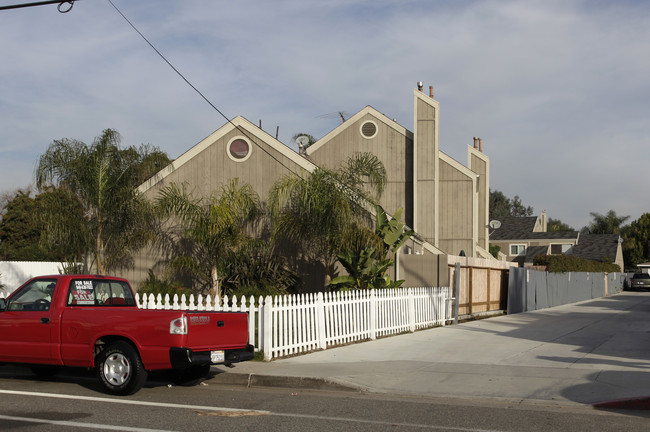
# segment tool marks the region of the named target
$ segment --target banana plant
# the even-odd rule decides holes
[[[405,224],[399,221],[404,210],[399,209],[393,218],[389,217],[381,206],[376,205],[376,214],[375,235],[382,245],[379,249],[371,246],[366,246],[360,250],[353,250],[349,249],[338,255],[338,261],[345,269],[348,274],[333,278],[330,284],[331,288],[339,290],[381,288],[397,288],[405,281],[401,280],[394,281],[386,274],[389,268],[393,266],[395,254],[404,243],[415,233],[408,229]]]

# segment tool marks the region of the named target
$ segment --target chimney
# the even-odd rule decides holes
[[[477,137],[473,137],[473,148],[476,149],[477,149],[478,146],[477,145],[478,138]]]
[[[482,153],[482,139],[479,137],[478,139],[479,151],[480,152]]]
[[[430,98],[433,98],[433,86],[429,86],[429,94]]]

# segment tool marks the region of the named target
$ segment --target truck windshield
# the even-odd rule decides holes
[[[99,306],[132,306],[136,305],[132,292],[127,283],[122,281],[94,279],[77,279],[72,281],[69,288],[67,304],[71,306],[86,306],[90,305]]]

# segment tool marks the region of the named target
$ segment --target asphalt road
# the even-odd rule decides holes
[[[549,403],[488,399],[459,399],[403,396],[391,394],[371,394],[349,391],[320,391],[286,388],[251,388],[219,384],[212,379],[194,387],[170,386],[163,375],[152,376],[143,390],[132,396],[121,398],[103,395],[93,375],[82,370],[72,370],[50,380],[38,380],[28,370],[9,366],[0,366],[0,430],[40,431],[101,430],[134,431],[196,431],[219,430],[314,431],[334,430],[357,431],[545,431],[647,431],[650,417],[649,411],[600,411],[587,406],[571,406]]]

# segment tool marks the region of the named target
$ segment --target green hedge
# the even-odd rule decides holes
[[[621,271],[619,265],[603,260],[602,262],[578,258],[568,255],[537,255],[533,261],[534,265],[539,266],[545,266],[547,271],[560,273],[571,272],[602,272],[609,273]]]

